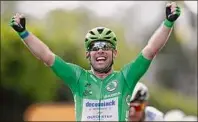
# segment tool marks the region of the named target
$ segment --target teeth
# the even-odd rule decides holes
[[[106,60],[106,58],[104,57],[99,57],[96,59],[97,61],[102,60]]]
[[[105,60],[105,57],[98,57],[97,60]]]

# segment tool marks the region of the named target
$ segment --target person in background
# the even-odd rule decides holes
[[[162,112],[155,108],[151,106],[148,106],[149,94],[148,88],[143,83],[139,82],[138,82],[132,94],[132,96],[130,102],[129,120],[130,121],[134,121],[138,122],[143,121],[161,121],[165,120],[163,118],[164,114]]]

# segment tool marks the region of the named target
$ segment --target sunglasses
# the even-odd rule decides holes
[[[99,42],[95,42],[91,44],[90,45],[88,49],[88,51],[97,51],[101,49],[104,51],[106,51],[114,49],[112,44],[108,42],[104,42],[100,41]]]
[[[131,107],[133,107],[137,113],[138,112],[143,111],[145,107],[145,104],[143,103],[136,105],[131,105]]]

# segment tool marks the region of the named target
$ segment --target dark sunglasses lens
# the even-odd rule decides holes
[[[112,45],[110,43],[104,42],[96,42],[92,44],[91,44],[89,49],[91,50],[89,51],[98,51],[100,49],[104,50],[108,50],[112,49]]]
[[[91,48],[91,51],[98,51],[100,48],[96,46],[95,46]]]

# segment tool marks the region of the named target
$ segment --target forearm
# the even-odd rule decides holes
[[[165,44],[169,38],[170,34],[171,34],[172,28],[169,28],[167,27],[163,24],[162,24],[153,35],[148,42],[148,43],[147,45],[153,48],[154,53],[155,52],[161,49]]]
[[[52,51],[39,39],[33,34],[31,33],[29,33],[29,35],[23,39],[23,41],[33,55],[44,62],[46,65],[51,66],[53,64],[54,60],[54,55]]]
[[[151,60],[162,48],[166,43],[169,38],[170,34],[171,34],[172,28],[174,24],[174,23],[180,15],[181,9],[180,11],[180,7],[174,2],[171,2],[166,5],[166,9],[165,14],[166,12],[166,17],[162,24],[153,35],[148,42],[148,43],[144,49],[143,49],[142,53],[144,57]]]
[[[152,59],[156,54],[157,53],[161,50],[166,43],[169,38],[170,35],[172,31],[172,28],[168,27],[163,23],[155,32],[151,37],[148,42],[148,43],[145,48],[144,47],[142,54],[143,52],[144,57],[148,59]]]

